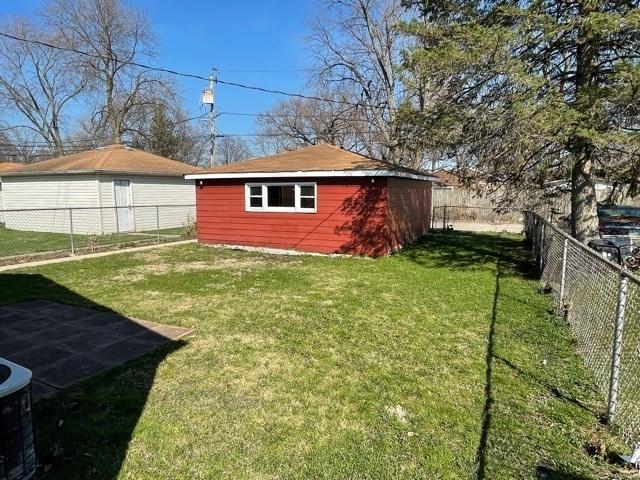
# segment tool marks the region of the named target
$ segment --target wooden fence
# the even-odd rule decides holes
[[[499,190],[494,193],[481,195],[475,192],[461,188],[450,189],[435,187],[433,191],[432,203],[434,207],[455,206],[490,208],[495,208],[500,202],[501,197],[503,193]],[[530,193],[523,197],[522,201],[517,201],[509,205],[509,209],[524,210],[546,211],[553,210],[559,216],[565,216],[570,215],[571,209],[571,204],[570,193],[567,192],[553,198],[542,199],[542,197],[538,200]],[[616,203],[620,204],[640,206],[640,197],[634,197],[626,196],[621,198],[617,199]],[[608,190],[596,190],[598,203],[608,200]]]

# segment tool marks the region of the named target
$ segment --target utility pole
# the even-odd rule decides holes
[[[212,71],[209,80],[209,86],[202,93],[202,105],[208,105],[210,109],[209,115],[211,148],[210,149],[210,167],[215,167],[215,142],[216,138],[215,127],[215,123],[217,115],[215,108],[215,86],[217,82],[216,79],[216,69],[212,67]]]

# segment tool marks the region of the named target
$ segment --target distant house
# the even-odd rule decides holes
[[[561,179],[559,180],[554,180],[546,182],[544,186],[547,194],[556,195],[569,194],[571,191],[571,179]],[[594,187],[598,201],[606,200],[609,195],[612,191],[614,187],[614,183],[605,179],[596,177],[594,180]],[[621,191],[625,191],[624,187]]]
[[[1,174],[6,171],[13,170],[18,168],[23,164],[12,162],[0,162],[0,223],[4,223],[4,214],[2,211],[4,208],[2,189],[2,181]]]
[[[451,191],[460,189],[464,188],[463,184],[457,176],[450,172],[443,170],[437,170],[432,172],[432,174],[436,179],[433,186],[434,190],[447,190]]]
[[[68,208],[74,208],[73,227],[75,233],[98,234],[151,230],[157,226],[155,205],[195,205],[195,189],[192,181],[185,180],[184,175],[198,170],[196,167],[122,145],[110,145],[105,147],[25,165],[18,168],[12,167],[0,171],[2,186],[2,206],[5,210],[4,221],[6,228],[21,230],[56,232],[69,232],[70,222]],[[184,220],[184,213],[176,209],[176,216],[164,215],[160,220],[162,228],[179,227]],[[46,209],[38,213],[8,212],[15,209]]]
[[[330,145],[318,145],[276,155],[218,167],[187,175],[187,179],[195,180],[199,243],[204,243],[272,247],[326,253],[342,253],[375,256],[384,255],[425,234],[430,226],[432,176],[349,152]]]
[[[455,171],[438,170],[431,173],[438,179],[434,183],[433,204],[436,209],[441,209],[445,206],[456,206],[467,207],[467,212],[470,212],[469,208],[493,209],[500,201],[504,193],[503,189],[491,190],[483,180],[477,180],[466,185]],[[435,216],[438,216],[437,211]]]

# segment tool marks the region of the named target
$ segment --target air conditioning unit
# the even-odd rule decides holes
[[[0,357],[0,480],[22,480],[29,479],[35,474],[36,464],[31,406],[31,371]]]

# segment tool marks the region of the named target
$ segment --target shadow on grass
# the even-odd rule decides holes
[[[155,378],[158,365],[170,354],[183,346],[184,341],[173,341],[157,349],[67,388],[52,397],[42,399],[35,404],[33,410],[36,433],[36,451],[39,467],[36,479],[112,479],[118,477],[135,428],[144,409]],[[34,299],[44,299],[116,314],[117,313],[80,295],[41,275],[35,274],[0,274],[0,305],[13,304]],[[8,349],[0,341],[0,356],[10,357]],[[48,348],[48,340],[42,340],[42,348]],[[34,378],[38,378],[38,372],[34,369]]]
[[[154,382],[157,367],[167,356],[184,345],[184,341],[177,341],[139,358],[76,385],[56,396],[38,402],[35,407],[37,454],[42,469],[38,479],[113,479],[119,476],[134,431],[147,402],[148,396]]]
[[[498,305],[500,293],[500,280],[502,272],[502,261],[499,255],[496,264],[495,287],[488,335],[488,339],[485,359],[486,363],[485,377],[484,404],[482,418],[480,439],[476,453],[476,462],[477,466],[476,479],[481,480],[486,478],[486,470],[488,439],[491,426],[492,407],[494,402],[492,380],[493,382],[493,367],[495,359],[494,345],[495,339],[495,331]],[[500,249],[500,256],[503,252],[502,247]]]
[[[502,275],[518,275],[530,279],[538,277],[533,259],[525,247],[523,240],[513,235],[496,234],[456,231],[435,231],[430,232],[414,244],[402,250],[399,255],[421,265],[435,268],[476,269],[494,269],[497,259],[501,262]]]
[[[567,471],[549,467],[545,466],[537,466],[535,473],[535,478],[541,480],[588,480],[588,477],[578,474],[572,473]]]
[[[515,372],[516,374],[525,378],[529,381],[533,382],[547,391],[551,396],[572,404],[590,413],[595,417],[598,417],[602,413],[596,411],[577,399],[564,393],[554,386],[546,382],[539,377],[532,373],[525,371],[504,357],[498,355],[494,355],[494,359],[499,361]]]
[[[524,306],[537,308],[528,303],[512,297],[501,292],[501,279],[511,275],[515,275],[536,277],[535,267],[531,258],[527,256],[522,241],[493,235],[464,234],[454,233],[436,237],[436,243],[439,244],[446,239],[451,247],[444,248],[452,267],[461,268],[469,268],[482,263],[488,268],[492,259],[495,273],[495,283],[485,358],[485,376],[484,399],[479,442],[476,451],[476,480],[484,480],[490,477],[487,473],[488,448],[492,425],[492,418],[495,401],[493,389],[494,368],[497,361],[503,364],[527,381],[535,383],[555,398],[572,404],[597,417],[598,413],[577,399],[564,393],[538,376],[521,368],[495,351],[496,325],[500,301],[504,299],[520,302]],[[535,472],[535,478],[549,480],[585,480],[587,477],[567,471],[539,464]],[[447,251],[455,248],[465,248],[472,251],[471,255],[464,255],[461,261],[456,253]],[[473,238],[475,245],[469,246],[468,240]]]

